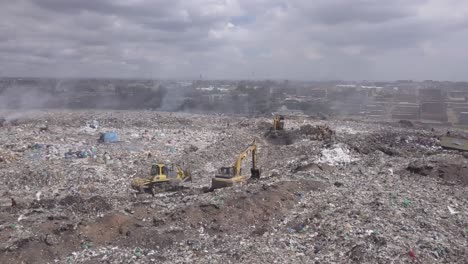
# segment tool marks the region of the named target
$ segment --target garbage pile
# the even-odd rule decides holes
[[[335,133],[329,126],[325,125],[319,125],[313,126],[309,124],[300,127],[299,132],[303,135],[307,135],[310,139],[315,140],[330,140],[334,134]]]
[[[77,112],[40,112],[15,115],[14,122],[5,122],[0,128],[0,219],[0,258],[2,263],[321,263],[465,263],[468,258],[468,237],[467,160],[461,151],[440,148],[439,137],[446,133],[446,128],[412,127],[372,121],[318,120],[306,117],[286,119],[287,132],[295,137],[287,144],[277,144],[264,136],[261,126],[271,122],[270,118],[254,118],[150,112],[111,112],[81,111]],[[218,168],[233,165],[238,156],[255,138],[258,146],[257,165],[263,171],[260,180],[247,182],[233,187],[204,192]],[[130,187],[133,178],[148,178],[151,165],[157,162],[179,165],[191,173],[192,182],[182,182],[177,191],[139,194]],[[97,142],[103,133],[116,133],[107,142]],[[242,172],[250,172],[249,157],[245,157]]]
[[[358,159],[351,157],[350,152],[345,146],[338,144],[329,149],[323,149],[317,162],[320,163],[324,163],[330,165],[343,165],[348,164]]]

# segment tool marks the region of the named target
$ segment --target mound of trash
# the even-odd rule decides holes
[[[340,165],[345,165],[358,160],[357,158],[352,157],[350,150],[349,150],[342,144],[337,144],[332,147],[333,148],[327,149],[323,149],[320,154],[320,156],[317,162],[335,166]]]

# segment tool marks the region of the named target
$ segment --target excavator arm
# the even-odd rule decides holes
[[[249,153],[252,153],[252,168],[255,169],[256,169],[256,154],[257,146],[255,140],[254,140],[252,144],[245,150],[240,154],[234,165],[235,171],[235,176],[240,176],[241,174],[241,168],[243,160],[247,157]]]

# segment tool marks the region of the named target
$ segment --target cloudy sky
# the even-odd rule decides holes
[[[200,74],[207,79],[221,78],[236,79],[281,79],[326,80],[334,79],[357,80],[433,79],[438,80],[468,80],[468,1],[462,0],[94,0],[0,0],[0,76],[105,77],[199,78]]]

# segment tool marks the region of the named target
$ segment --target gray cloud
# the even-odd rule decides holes
[[[461,0],[399,0],[391,1],[369,0],[293,0],[196,0],[192,1],[172,0],[68,0],[24,0],[3,2],[0,11],[0,71],[4,75],[27,76],[128,77],[197,78],[201,73],[207,78],[234,78],[321,79],[466,79],[461,65],[468,60],[463,49],[468,37],[465,29],[468,21],[468,4]]]
[[[413,5],[415,1],[388,1],[358,0],[351,1],[343,0],[333,0],[325,1],[304,1],[298,5],[302,11],[308,14],[311,20],[321,23],[333,25],[347,23],[381,23],[393,20],[402,19],[413,15]]]

